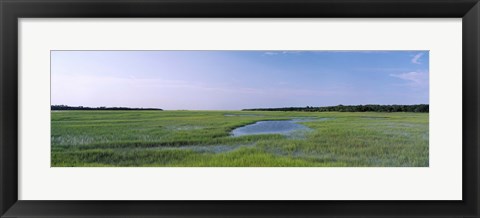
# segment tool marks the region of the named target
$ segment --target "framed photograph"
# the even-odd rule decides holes
[[[1,23],[0,172],[0,217],[337,217],[341,216],[356,217],[374,216],[393,217],[479,217],[479,121],[479,32],[480,6],[477,0],[350,1],[346,0],[200,1],[166,0],[131,1],[53,0],[19,1],[2,0],[0,4]]]

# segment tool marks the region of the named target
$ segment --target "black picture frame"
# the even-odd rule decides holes
[[[0,50],[1,54],[0,93],[0,211],[1,217],[341,217],[479,217],[479,151],[478,147],[479,131],[479,99],[480,5],[477,0],[220,0],[113,0],[0,0],[1,37]],[[233,17],[282,18],[305,17],[343,17],[396,18],[400,17],[415,18],[438,18],[451,17],[462,18],[463,62],[462,82],[463,104],[463,200],[459,201],[30,201],[18,200],[18,64],[18,18],[95,18],[174,17],[203,17],[222,18]]]

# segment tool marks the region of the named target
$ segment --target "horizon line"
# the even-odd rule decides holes
[[[123,108],[125,109],[152,110],[175,111],[238,111],[247,110],[270,109],[276,109],[299,108],[323,108],[327,107],[350,106],[368,106],[372,105],[379,106],[406,106],[425,105],[429,105],[429,103],[420,103],[416,104],[343,104],[324,106],[309,106],[311,105],[303,106],[295,106],[273,107],[256,107],[237,109],[166,109],[158,107],[138,107],[116,106],[75,106],[58,104],[54,105],[50,105],[50,107],[62,107],[79,108],[102,109],[106,109],[110,108],[115,109]]]

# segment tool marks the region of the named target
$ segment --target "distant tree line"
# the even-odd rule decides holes
[[[243,109],[243,111],[295,111],[318,112],[328,112],[332,111],[343,112],[416,112],[429,113],[429,104],[418,104],[416,105],[340,105],[336,106],[316,107],[309,106],[305,107],[295,107],[273,108],[261,108],[247,109]]]
[[[51,110],[161,110],[163,109],[153,108],[138,108],[120,107],[90,107],[76,106],[58,105],[51,105]]]

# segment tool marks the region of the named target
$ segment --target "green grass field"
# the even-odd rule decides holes
[[[53,111],[51,115],[51,167],[230,167],[429,167],[429,122],[428,113],[329,112],[272,112],[252,111],[248,112],[234,111]],[[263,120],[288,120],[296,117],[331,118],[327,119],[308,120],[299,123],[312,129],[289,136],[275,134],[255,135],[232,137],[230,132],[235,128]],[[256,116],[244,116],[252,113]]]

